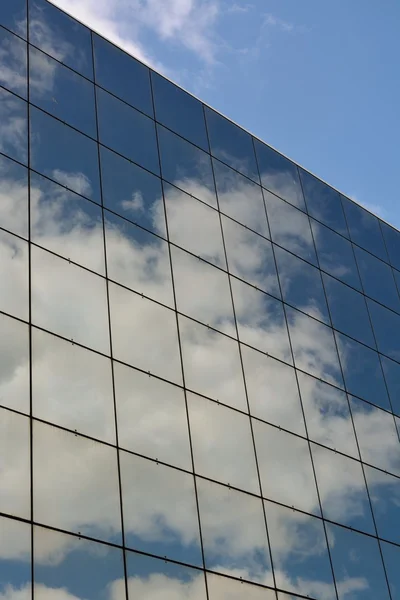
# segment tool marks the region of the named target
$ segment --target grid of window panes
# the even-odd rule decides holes
[[[287,600],[305,597],[317,600],[400,600],[400,570],[400,233],[44,0],[4,0],[0,6],[0,599],[75,600],[207,600]]]

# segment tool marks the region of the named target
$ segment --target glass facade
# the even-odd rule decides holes
[[[400,600],[400,233],[251,135],[44,0],[4,0],[0,10],[0,600],[339,600]]]

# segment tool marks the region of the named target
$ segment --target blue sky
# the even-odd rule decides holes
[[[398,204],[398,144],[400,125],[397,108],[400,102],[400,81],[398,75],[400,8],[396,0],[351,0],[339,0],[329,3],[316,0],[257,0],[240,2],[232,0],[53,0],[56,4],[147,62],[202,99],[290,157],[400,228],[400,208]]]

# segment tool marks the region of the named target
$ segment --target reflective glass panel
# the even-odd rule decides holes
[[[32,106],[30,113],[31,119],[31,164],[32,168],[48,176],[67,188],[100,203],[100,191],[97,146],[94,141],[81,134]]]
[[[376,341],[378,349],[381,352],[396,360],[400,361],[400,350],[398,342],[400,338],[400,316],[380,305],[368,299],[367,298],[367,303],[371,318],[373,329],[376,337]]]
[[[285,200],[298,207],[305,210],[305,206],[297,166],[291,161],[284,156],[265,144],[254,138],[254,142],[262,185],[267,189]]]
[[[151,72],[156,118],[161,123],[208,152],[208,142],[203,109],[202,103],[157,73],[153,71]]]
[[[29,335],[28,326],[15,319],[0,314],[0,405],[8,407],[25,413],[29,413],[30,404],[29,393]]]
[[[228,598],[231,600],[241,600],[245,598],[248,600],[276,600],[275,591],[261,586],[257,586],[246,583],[241,580],[237,580],[207,572],[207,580],[209,596],[210,600],[221,600],[224,598]]]
[[[131,105],[152,117],[153,113],[150,84],[149,69],[143,64],[136,60],[131,56],[108,41],[94,33],[93,37],[95,68],[95,79],[97,84],[103,87]]]
[[[307,261],[313,264],[317,264],[315,249],[308,216],[284,201],[272,194],[266,193],[264,195],[266,200],[267,212],[271,231],[272,241],[276,243]]]
[[[111,363],[109,359],[39,330],[33,328],[32,353],[32,396],[33,416],[89,436],[115,444],[115,423],[111,369]]]
[[[348,600],[348,590],[352,590],[354,600],[374,600],[378,598],[385,600],[390,599],[386,582],[378,544],[376,539],[332,524],[327,524],[327,530],[330,549],[338,592],[339,600]]]
[[[202,564],[197,513],[193,475],[157,463],[122,451],[120,455],[125,535],[126,545],[130,548],[199,566]]]
[[[119,490],[116,449],[55,427],[34,421],[33,426],[33,493],[34,521],[58,528],[121,544],[121,535]]]
[[[233,297],[239,337],[240,341],[291,364],[292,358],[283,306],[280,301],[235,278],[231,278]]]
[[[302,169],[300,169],[300,175],[308,212],[311,216],[320,221],[342,235],[349,236],[341,202],[340,194],[328,185]]]
[[[356,247],[354,248],[363,287],[364,293],[374,299],[392,309],[400,313],[400,300],[393,275],[392,268],[362,249]]]
[[[109,333],[106,288],[104,279],[36,247],[32,246],[32,320],[35,324],[76,342],[80,343],[107,354],[109,353]]]
[[[213,160],[216,186],[220,210],[227,215],[244,225],[266,237],[270,237],[261,187],[217,160]]]
[[[192,464],[190,452],[186,408],[183,390],[142,372],[114,362],[114,371],[117,412],[119,445],[123,448],[188,470],[192,470]]]
[[[389,256],[390,262],[395,268],[400,270],[400,232],[382,221],[380,221],[380,225],[383,235],[385,243]]]
[[[365,474],[369,490],[378,533],[379,537],[398,543],[400,542],[400,479],[389,474],[365,465]]]
[[[238,343],[230,338],[180,315],[179,324],[186,384],[189,389],[236,408],[247,411],[247,406]]]
[[[92,83],[37,49],[30,47],[29,64],[30,101],[56,117],[92,137],[96,138],[96,127],[94,93],[94,87]]]
[[[100,148],[103,201],[105,207],[142,226],[166,238],[166,234],[163,199],[160,179],[138,166],[104,147]]]
[[[241,351],[251,414],[256,417],[299,434],[305,435],[304,423],[295,373],[293,368],[249,347],[242,344]]]
[[[29,0],[29,23],[30,43],[36,46],[48,54],[89,78],[93,79],[92,54],[90,30],[46,0]]]
[[[0,230],[0,279],[3,283],[0,287],[0,310],[27,321],[29,316],[29,304],[28,271],[29,260],[28,253],[28,243],[4,231]],[[6,286],[3,282],[7,282]]]
[[[383,376],[382,369],[378,353],[341,334],[336,333],[336,337],[340,359],[347,391],[351,393],[375,404],[385,409],[390,410],[389,400]]]
[[[189,393],[188,400],[189,419],[194,458],[194,465],[196,473],[225,484],[256,494],[260,493],[249,417],[217,403]],[[238,440],[240,440],[240,452],[236,451]]]
[[[12,158],[22,163],[27,164],[28,156],[28,142],[27,103],[3,88],[0,88],[0,151],[6,154]]]
[[[261,499],[197,477],[197,485],[201,525],[206,568],[236,576],[240,575],[243,579],[272,585],[272,576],[265,521]]]
[[[0,155],[0,227],[8,230],[11,232],[26,238],[28,237],[28,172],[26,168],[7,158]]]
[[[29,600],[31,596],[31,525],[23,522],[8,518],[0,517],[0,592],[4,598],[8,598],[3,594],[7,594],[11,599],[20,597],[23,600]]]
[[[311,376],[298,372],[297,374],[309,439],[354,457],[359,458],[349,406],[346,394],[340,390]]]
[[[280,282],[284,301],[289,304],[330,325],[330,320],[320,273],[319,270],[279,247],[275,247],[275,254]]]
[[[277,276],[275,262],[271,243],[263,237],[252,232],[246,227],[227,217],[222,215],[222,225],[229,272],[251,284],[277,297],[280,297],[280,293]]]
[[[225,269],[226,263],[220,223],[218,212],[214,210],[171,185],[165,184],[164,189],[169,237],[170,241],[198,256]]]
[[[109,285],[112,336],[114,358],[177,383],[181,383],[182,379],[177,332],[176,317],[173,311],[141,296],[114,284]]]
[[[124,589],[124,570],[122,550],[120,549],[36,526],[33,531],[34,535],[34,596],[36,600],[46,600],[50,597],[62,600],[67,599],[84,598],[88,600],[96,600],[104,595],[104,590],[108,590],[115,600],[125,600]]]
[[[364,297],[359,293],[333,278],[324,274],[323,279],[328,301],[333,327],[338,330],[358,340],[363,343],[375,348],[375,342]]]
[[[157,129],[162,173],[163,178],[193,196],[212,206],[216,207],[216,200],[215,189],[210,156],[192,144],[181,138],[162,126],[157,125]]]
[[[154,173],[159,174],[159,163],[156,140],[155,124],[151,119],[117,99],[100,88],[96,88],[99,129],[99,141],[127,158]]]
[[[391,405],[393,412],[399,415],[400,413],[400,364],[389,359],[383,356],[380,356],[383,371],[389,395]]]
[[[25,98],[27,97],[27,46],[25,42],[5,29],[0,28],[0,56],[2,67],[0,73],[0,84],[9,90]],[[0,9],[0,21],[1,19],[1,11],[4,9]]]
[[[14,0],[11,2],[2,2],[0,8],[0,24],[17,33],[26,39],[26,0]]]
[[[0,467],[1,479],[0,502],[0,512],[30,520],[30,426],[28,417],[0,408]]]
[[[168,306],[173,306],[174,302],[172,289],[171,272],[168,244],[162,239],[120,217],[105,210],[105,229],[107,260],[107,274],[109,278]]]
[[[213,110],[205,106],[205,111],[212,155],[221,160],[236,170],[249,177],[258,183],[259,178],[252,138],[248,133],[235,124]]]
[[[400,547],[389,544],[381,541],[381,549],[383,554],[387,577],[388,578],[391,595],[392,600],[399,600],[400,596],[400,588],[399,571],[398,566],[400,558]]]
[[[357,204],[342,196],[343,205],[352,241],[374,254],[376,256],[386,261],[388,260],[386,249],[380,227],[378,218]]]
[[[260,473],[263,497],[303,510],[309,513],[320,514],[319,506],[308,441],[287,433],[279,429],[253,419],[253,426],[256,449]]]
[[[100,206],[32,171],[30,180],[31,188],[31,241],[102,275],[105,274],[104,244],[102,211]]]
[[[310,219],[318,257],[319,264],[320,268],[336,278],[361,291],[361,283],[351,243],[346,239],[318,222]]]

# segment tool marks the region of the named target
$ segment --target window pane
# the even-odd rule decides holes
[[[83,344],[107,354],[109,353],[109,334],[106,289],[105,282],[102,278],[36,247],[32,247],[32,319],[35,324],[76,342]]]
[[[232,291],[240,341],[291,364],[292,358],[283,306],[280,301],[250,286],[235,278],[231,278]]]
[[[400,338],[400,316],[372,301],[367,298],[367,303],[371,318],[373,329],[376,337],[376,341],[379,351],[387,355],[395,360],[400,360],[400,354],[398,342]]]
[[[103,199],[105,207],[142,226],[166,238],[165,222],[163,200],[160,179],[134,164],[104,147],[100,148]]]
[[[330,320],[320,273],[317,269],[290,253],[276,246],[275,252],[280,282],[282,288],[283,298],[285,302],[330,325]]]
[[[36,600],[48,600],[50,594],[54,598],[86,598],[90,599],[102,597],[106,588],[113,591],[113,597],[119,600],[125,600],[125,596],[121,593],[124,588],[124,571],[122,550],[112,547],[36,526],[34,530],[34,555],[35,559],[34,578],[34,596]]]
[[[1,479],[0,512],[30,520],[30,427],[28,417],[17,414],[5,409],[0,408],[0,446],[1,468]]]
[[[0,28],[0,53],[2,64],[2,69],[0,73],[0,84],[9,90],[21,96],[26,99],[27,95],[27,47],[26,43],[5,29]],[[0,21],[1,19],[1,13],[4,9],[0,8]]]
[[[46,0],[29,0],[30,4],[29,13],[29,21],[30,43],[36,46],[48,54],[89,78],[93,79],[92,55],[90,30]]]
[[[28,134],[27,111],[27,103],[4,89],[0,87],[0,151],[6,154],[17,161],[27,164],[28,156]]]
[[[382,221],[380,221],[380,225],[391,264],[397,269],[400,269],[400,232]]]
[[[261,187],[220,162],[216,160],[213,160],[214,171],[219,203],[219,207],[221,211],[246,226],[260,234],[269,238],[270,236]]]
[[[103,275],[105,270],[103,227],[102,211],[100,206],[89,201],[40,175],[31,172],[31,241]]]
[[[311,376],[298,372],[297,374],[309,439],[354,457],[359,458],[349,406],[346,394],[340,390]]]
[[[0,286],[0,310],[27,321],[29,317],[29,300],[28,277],[28,243],[10,234],[0,230],[0,281],[8,283]]]
[[[191,437],[193,446],[195,473],[255,494],[260,493],[249,417],[218,404],[196,395],[188,393],[188,403]],[[240,440],[240,448],[238,452],[237,441]]]
[[[95,142],[32,106],[30,113],[31,117],[31,164],[32,168],[48,176],[67,188],[100,203],[100,191],[97,146]]]
[[[400,312],[400,298],[396,286],[392,270],[390,266],[377,259],[370,254],[355,246],[355,253],[365,294],[392,309]]]
[[[212,155],[221,160],[236,170],[249,177],[259,184],[259,178],[254,149],[251,135],[221,115],[206,106],[205,111]]]
[[[300,175],[304,192],[308,212],[311,216],[320,221],[342,235],[349,236],[341,202],[340,194],[335,190],[323,182],[304,170],[300,168]]]
[[[197,478],[197,484],[201,524],[206,568],[242,577],[250,581],[260,582],[272,585],[272,576],[265,522],[261,499],[203,479]]]
[[[122,493],[126,545],[130,548],[199,566],[202,564],[197,513],[193,475],[121,451],[120,455],[121,465]]]
[[[371,467],[365,466],[365,474],[372,504],[374,514],[377,526],[378,535],[385,539],[398,543],[400,542],[400,479]]]
[[[161,123],[204,150],[208,152],[208,143],[202,103],[192,96],[152,70],[151,75],[153,88],[156,118]]]
[[[114,358],[177,383],[181,383],[182,377],[178,341],[176,319],[174,312],[154,302],[144,298],[115,284],[110,284],[109,288],[112,334]]]
[[[94,99],[94,85],[74,72],[35,48],[30,47],[29,63],[30,101],[56,117],[92,137],[96,138],[95,104]]]
[[[131,56],[108,41],[94,33],[93,38],[95,66],[95,75],[96,83],[108,90],[123,100],[152,117],[153,113],[150,85],[149,69]]]
[[[55,427],[34,421],[33,436],[33,487],[34,521],[62,529],[121,544],[120,524],[120,507],[116,449]]]
[[[3,156],[0,156],[0,227],[23,237],[28,238],[28,172],[26,168]]]
[[[31,525],[12,519],[0,517],[0,579],[2,592],[20,595],[21,600],[29,599],[31,595]]]
[[[247,404],[244,387],[239,351],[237,342],[228,337],[182,316],[179,316],[179,324],[186,384],[189,389],[236,408],[247,411]]]
[[[17,33],[26,39],[26,0],[14,0],[11,2],[2,2],[0,6],[0,24]]]
[[[168,306],[174,306],[172,287],[170,261],[168,247],[164,240],[105,210],[105,228],[108,274],[109,278]]]
[[[129,367],[114,362],[114,370],[118,425],[119,444],[122,448],[192,471],[192,464],[190,452],[187,419],[184,394],[182,389]]]
[[[216,265],[226,269],[226,264],[219,217],[218,212],[172,186],[165,184],[164,188],[169,237],[170,241]]]
[[[215,188],[211,164],[210,156],[192,144],[182,139],[162,126],[157,125],[157,129],[160,152],[162,175],[164,179],[193,196],[212,206],[216,206]]]
[[[267,193],[265,195],[268,217],[271,230],[272,241],[282,246],[305,260],[316,265],[317,262],[311,230],[308,216],[284,201],[271,194]]]
[[[399,595],[400,588],[399,573],[398,566],[400,558],[400,548],[397,546],[383,542],[381,542],[381,547],[384,559],[387,577],[389,582],[389,586],[391,591],[391,596],[392,600],[399,600],[400,596]]]
[[[157,150],[155,126],[154,121],[101,89],[96,88],[99,129],[99,136],[100,142],[123,155],[127,158],[154,173],[159,174],[159,162]]]
[[[32,357],[32,376],[33,416],[89,436],[115,444],[115,422],[110,360],[73,344],[33,328]]]
[[[0,315],[0,405],[8,407],[29,414],[30,406],[29,373],[29,335],[28,326],[16,320],[1,314]]]
[[[328,301],[333,327],[338,330],[374,348],[376,347],[364,296],[347,286],[329,276],[324,274],[323,279]]]
[[[390,398],[391,404],[392,409],[395,414],[400,414],[400,364],[389,359],[383,356],[380,356],[383,371],[386,383]]]
[[[355,203],[342,196],[343,205],[352,241],[374,254],[376,256],[387,261],[388,258],[380,227],[378,218]]]
[[[351,243],[343,237],[337,234],[328,228],[311,219],[311,224],[317,252],[320,268],[336,278],[361,291],[361,283]]]
[[[251,414],[256,417],[299,434],[305,435],[305,431],[298,389],[294,369],[249,347],[242,344],[241,351]]]
[[[291,161],[270,147],[258,140],[254,139],[255,148],[259,167],[262,186],[287,201],[305,211],[305,206],[297,166]]]
[[[207,573],[207,579],[209,596],[210,600],[220,600],[224,598],[228,598],[231,600],[240,600],[244,598],[248,600],[276,600],[275,591],[260,586],[256,586],[242,582],[242,576],[240,576],[240,580],[236,580],[210,573]]]

